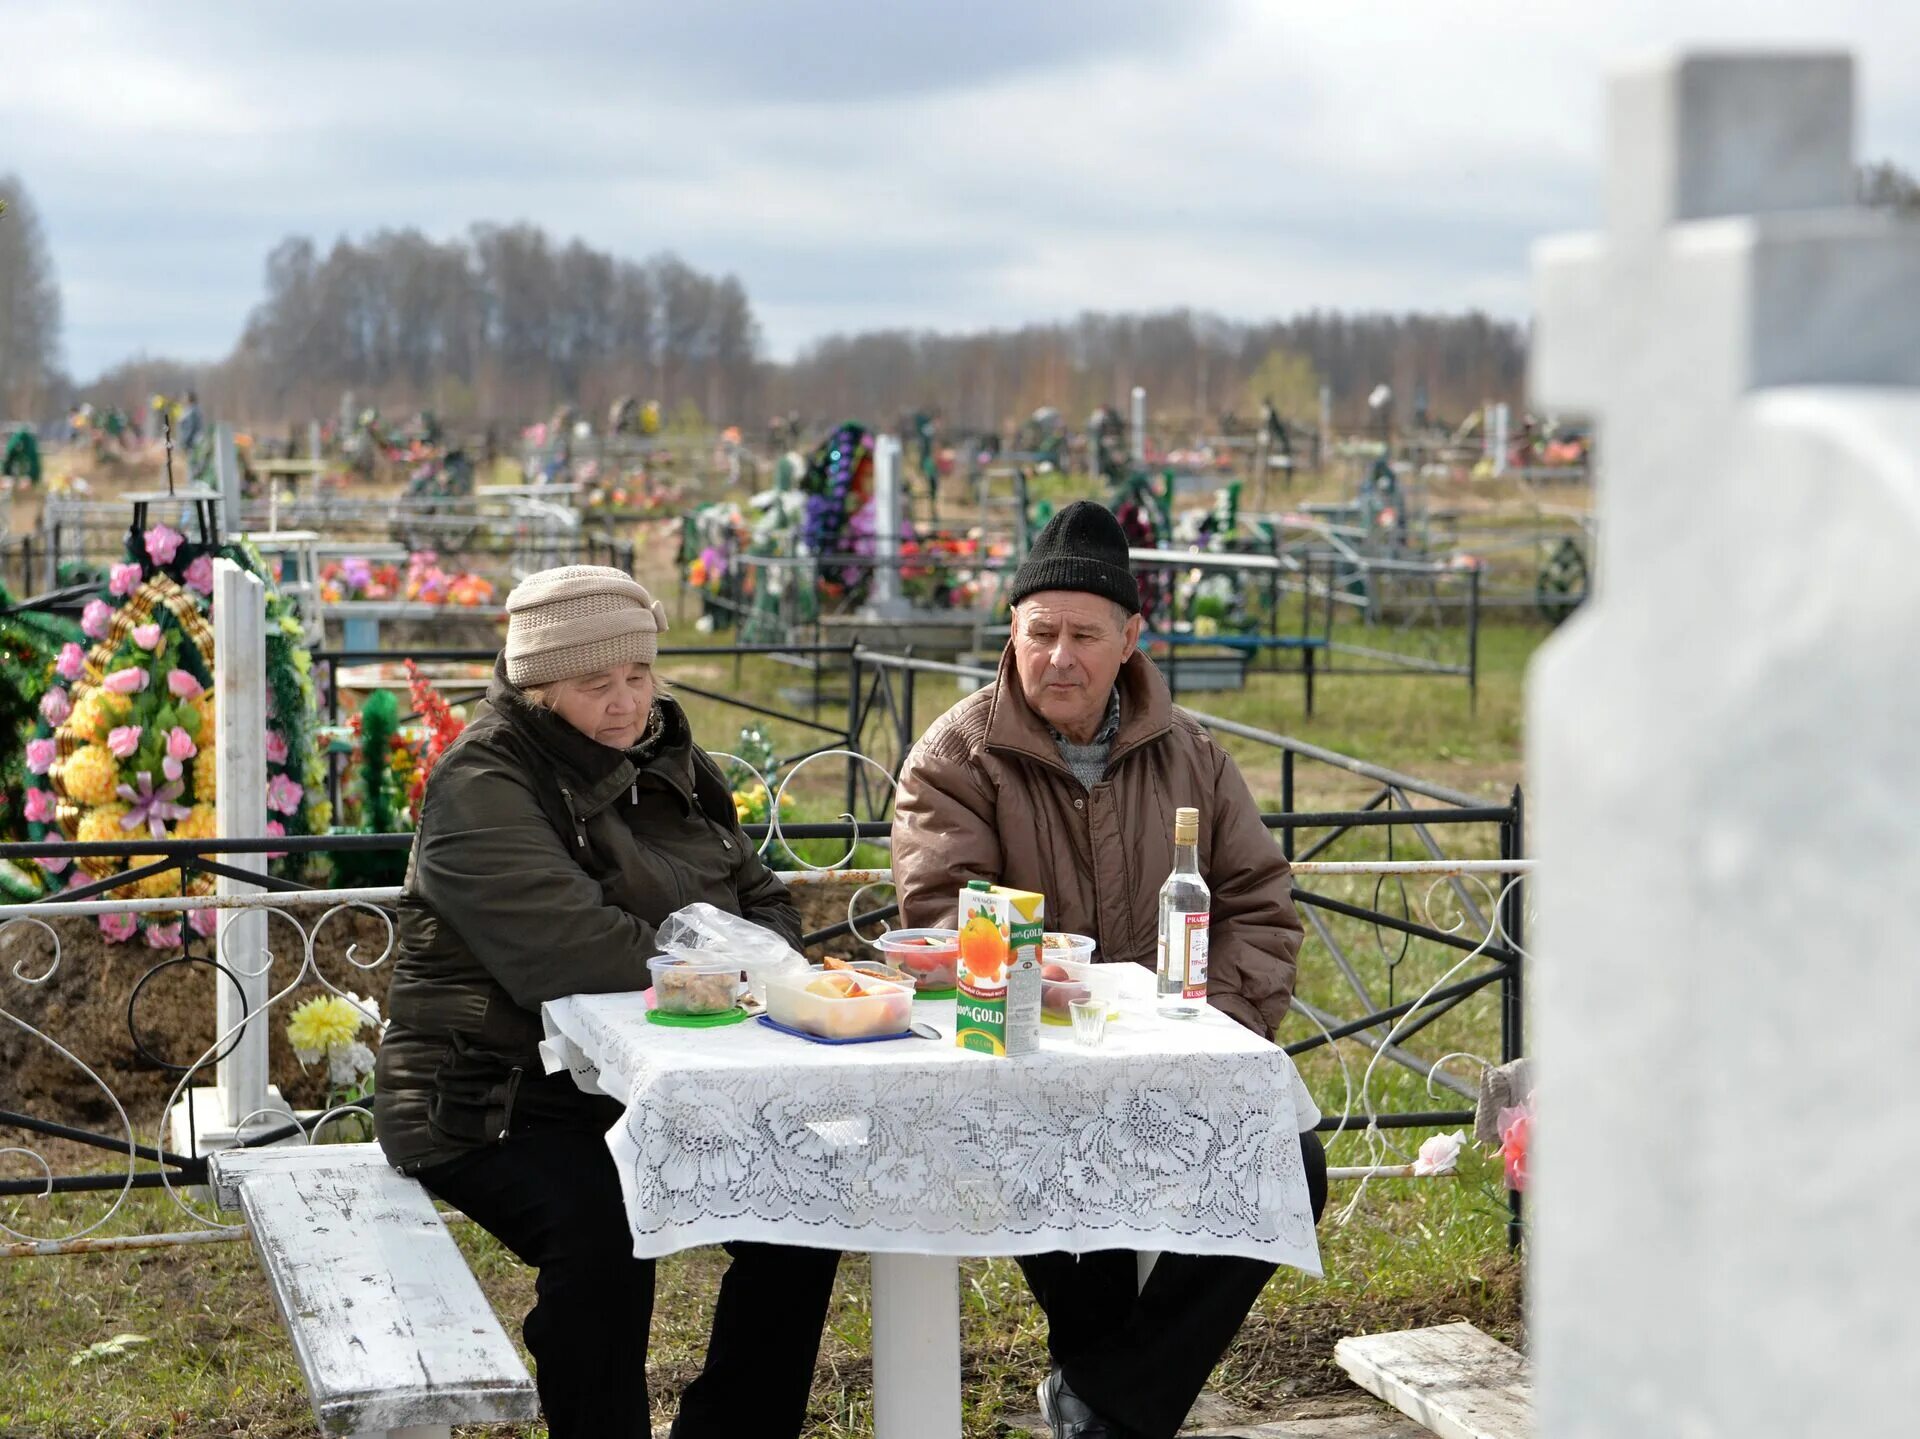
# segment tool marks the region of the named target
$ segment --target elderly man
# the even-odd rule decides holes
[[[1176,708],[1158,671],[1137,648],[1143,622],[1124,532],[1104,506],[1082,500],[1066,507],[1043,529],[1012,584],[1013,633],[995,682],[956,705],[922,736],[901,775],[892,840],[895,883],[907,924],[953,925],[959,889],[983,879],[1043,892],[1051,928],[1095,936],[1103,960],[1155,965],[1158,892],[1173,863],[1172,822],[1176,806],[1200,808],[1200,865],[1212,892],[1209,1002],[1269,1039],[1290,1003],[1302,927],[1290,898],[1289,870],[1235,764],[1195,719]],[[1130,1251],[1037,1254],[1019,1261],[1050,1325],[1051,1372],[1040,1388],[1041,1407],[1056,1439],[1157,1439],[1174,1434],[1275,1267],[1246,1258],[1164,1254],[1141,1290]],[[1324,1151],[1310,1131],[1300,1138],[1316,1220],[1326,1197]],[[1307,1132],[1318,1117],[1303,1096],[1299,1122]]]

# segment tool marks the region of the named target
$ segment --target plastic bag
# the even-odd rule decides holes
[[[703,901],[686,906],[668,916],[656,930],[656,941],[662,952],[686,958],[722,957],[738,963],[747,976],[749,993],[756,1002],[764,1003],[766,981],[769,975],[791,968],[806,968],[808,962],[777,933]]]

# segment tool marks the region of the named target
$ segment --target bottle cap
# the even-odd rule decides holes
[[[1199,813],[1196,807],[1178,807],[1175,814],[1174,839],[1177,844],[1197,842]]]

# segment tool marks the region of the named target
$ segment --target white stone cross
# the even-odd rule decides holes
[[[1536,322],[1529,383],[1536,404],[1597,415],[1605,484],[1600,492],[1601,586],[1616,578],[1616,568],[1682,562],[1711,518],[1693,513],[1702,488],[1686,479],[1707,448],[1723,443],[1734,403],[1753,390],[1804,383],[1914,383],[1920,380],[1920,345],[1914,344],[1913,303],[1920,294],[1920,264],[1907,227],[1885,214],[1849,207],[1853,189],[1853,74],[1848,56],[1780,54],[1698,54],[1621,73],[1610,84],[1605,170],[1607,233],[1557,238],[1535,247]]]
[[[1683,57],[1621,75],[1609,93],[1606,236],[1549,241],[1536,252],[1535,403],[1596,413],[1601,566],[1594,599],[1543,648],[1529,679],[1528,750],[1537,876],[1533,986],[1541,1078],[1530,1281],[1541,1434],[1551,1439],[1919,1433],[1920,1090],[1911,1073],[1912,1023],[1920,1005],[1920,424],[1920,222],[1852,207],[1852,66],[1845,56],[1776,54]]]

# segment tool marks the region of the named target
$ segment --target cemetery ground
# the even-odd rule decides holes
[[[312,1418],[289,1345],[250,1247],[243,1242],[0,1262],[0,1436],[292,1436],[312,1433]],[[1467,1319],[1507,1342],[1524,1344],[1520,1263],[1508,1250],[1499,1165],[1468,1145],[1455,1179],[1371,1182],[1346,1222],[1338,1222],[1357,1186],[1337,1182],[1320,1236],[1326,1279],[1278,1273],[1209,1386],[1244,1409],[1265,1416],[1302,1417],[1340,1411],[1358,1396],[1331,1358],[1340,1336]],[[1500,617],[1483,626],[1477,706],[1462,679],[1320,677],[1314,717],[1304,716],[1299,678],[1256,674],[1245,693],[1183,696],[1188,705],[1500,801],[1521,777],[1522,676],[1545,628]],[[962,1269],[965,1423],[970,1439],[1002,1434],[1004,1420],[1033,1409],[1033,1387],[1045,1372],[1044,1322],[1011,1260],[967,1260]],[[147,1140],[172,1079],[131,1063],[125,1025],[126,994],[146,963],[72,925],[56,991],[30,998],[59,1008],[48,1027],[86,1054],[90,1045]],[[845,1259],[818,1366],[810,1436],[871,1433],[866,1258]],[[661,1260],[649,1367],[659,1421],[700,1364],[723,1254],[703,1249]],[[1377,1112],[1453,1107],[1414,1074],[1385,1062],[1365,1076],[1369,1052],[1350,1044],[1303,1055],[1300,1068],[1324,1112],[1363,1120],[1362,1085]],[[1379,999],[1409,999],[1440,978],[1459,956],[1418,941],[1403,955],[1391,936],[1335,916],[1329,922]],[[25,1108],[114,1132],[112,1109],[80,1100],[89,1085],[43,1054],[30,1063],[12,1027],[0,1040],[0,1070],[22,1077]],[[790,710],[806,681],[798,671],[763,662],[688,656],[662,663],[668,679]],[[157,1047],[173,1056],[196,1053],[211,1039],[211,994],[185,981],[153,988],[142,1008]],[[533,1300],[532,1274],[476,1226],[455,1224],[453,1232],[510,1335]],[[1498,1054],[1499,1016],[1490,990],[1447,1014],[1419,1038],[1422,1054]],[[72,1195],[55,1201],[0,1200],[0,1218],[37,1234],[82,1229],[108,1200]],[[1344,808],[1366,801],[1374,787],[1352,775],[1303,760],[1296,772],[1296,809]],[[135,1191],[101,1233],[153,1233],[194,1228],[159,1191]],[[1308,935],[1299,992],[1334,1013],[1359,1013],[1319,940]],[[1351,1165],[1410,1158],[1424,1130],[1330,1139],[1331,1163]],[[822,761],[796,780],[796,819],[829,819],[842,808],[838,762]],[[336,925],[318,947],[335,981],[385,997],[385,968],[361,975],[339,961],[350,928],[378,953],[378,926]],[[709,748],[729,749],[748,715],[682,690],[696,733]],[[1280,808],[1279,755],[1269,747],[1228,739],[1263,809]],[[672,526],[639,526],[642,574],[672,603]],[[1396,913],[1401,891],[1354,878],[1316,880],[1315,889]],[[36,1145],[60,1171],[123,1172],[110,1156],[53,1142]],[[273,1076],[297,1104],[319,1100],[275,1027]],[[1496,852],[1491,825],[1438,832],[1450,855],[1487,858]],[[1451,923],[1450,897],[1421,881],[1407,883],[1403,898],[1414,916]],[[809,929],[844,918],[848,893],[810,890],[803,899]],[[924,676],[916,700],[921,729],[958,696],[944,678]],[[1325,857],[1386,857],[1387,831],[1358,830]],[[772,720],[762,725],[783,755],[820,739]],[[845,680],[827,677],[822,719],[842,718]],[[845,847],[820,840],[794,846],[810,862],[831,863]],[[683,625],[669,644],[725,644]],[[1312,1025],[1296,1015],[1280,1035],[1288,1043],[1311,1036]],[[90,1349],[125,1333],[144,1340],[111,1354]],[[20,1178],[38,1171],[0,1155],[0,1175]],[[504,1425],[470,1432],[539,1436],[541,1428]],[[1398,830],[1395,856],[1418,857],[1414,837]],[[881,852],[863,846],[855,862],[884,864]]]

